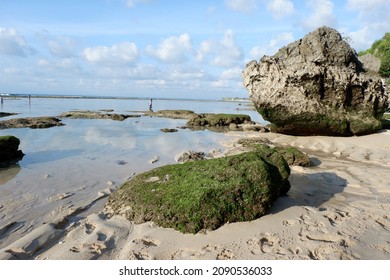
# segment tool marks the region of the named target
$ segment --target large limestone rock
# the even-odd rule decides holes
[[[345,42],[337,31],[327,27],[321,27],[301,39],[282,48],[273,56],[263,56],[259,62],[253,61],[248,63],[243,73],[244,84],[256,108],[263,117],[272,123],[272,128],[277,132],[296,135],[340,135],[344,136],[368,134],[376,131],[382,127],[380,120],[388,105],[388,98],[382,80],[375,74],[368,74],[359,60],[355,51]]]

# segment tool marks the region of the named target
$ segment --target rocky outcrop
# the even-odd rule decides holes
[[[195,115],[191,118],[188,120],[187,125],[190,126],[206,126],[210,127],[215,126],[228,126],[231,124],[242,124],[247,122],[251,122],[251,120],[250,116],[243,114],[213,114],[209,113],[211,114],[201,114]]]
[[[81,119],[111,119],[117,121],[122,121],[128,118],[133,117],[141,117],[141,115],[129,115],[125,114],[107,113],[108,110],[106,110],[101,112],[97,111],[72,111],[66,112],[61,114],[60,117],[64,118]]]
[[[20,140],[17,138],[13,136],[0,136],[0,167],[4,167],[8,166],[13,163],[15,163],[21,159],[23,158],[24,154],[17,148],[19,148]]]
[[[380,119],[388,106],[388,97],[382,81],[379,76],[367,73],[358,59],[356,53],[342,38],[336,30],[326,27],[322,27],[306,35],[303,39],[292,43],[281,49],[273,56],[263,56],[259,62],[253,61],[248,63],[243,73],[244,84],[256,108],[263,118],[271,122],[273,131],[283,133],[297,135],[339,135],[344,136],[368,134],[376,131],[382,127]]]
[[[64,125],[61,121],[60,119],[53,117],[32,117],[30,118],[18,118],[2,121],[0,121],[0,129],[17,128],[28,128],[37,129],[48,128],[56,126],[62,126]]]
[[[106,212],[113,214],[119,214],[136,223],[151,221],[163,227],[171,227],[186,233],[195,233],[205,229],[213,230],[228,222],[249,221],[266,214],[278,197],[287,193],[290,188],[288,179],[290,170],[285,160],[279,152],[267,147],[254,151],[216,159],[191,161],[184,164],[166,165],[138,175],[133,178],[110,196],[105,208]]]

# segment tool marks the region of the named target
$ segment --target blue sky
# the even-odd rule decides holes
[[[366,49],[377,39],[390,31],[390,0],[347,0],[343,1],[329,0],[223,0],[219,1],[139,0],[72,0],[62,1],[40,0],[0,0],[0,93],[15,93],[118,96],[201,98],[212,99],[228,96],[246,97],[247,93],[242,84],[241,72],[250,60],[259,59],[264,55],[272,55],[281,47],[302,37],[309,32],[323,25],[335,28],[348,38],[352,47],[358,51]]]

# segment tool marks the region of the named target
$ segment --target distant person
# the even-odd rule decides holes
[[[154,99],[150,99],[149,102],[149,111],[153,111],[152,108],[153,104],[152,106],[153,100]]]
[[[3,103],[3,97],[1,95],[0,99],[2,105]]]

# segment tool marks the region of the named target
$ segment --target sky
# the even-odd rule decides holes
[[[258,60],[264,55],[273,55],[280,48],[300,38],[319,27],[325,25],[337,29],[356,51],[368,49],[373,42],[390,30],[390,0],[300,0],[222,0],[218,1],[140,0],[71,0],[63,1],[41,0],[0,0],[0,93],[110,96],[123,97],[217,99],[224,97],[247,97],[248,93],[243,86],[241,73],[249,61]]]

